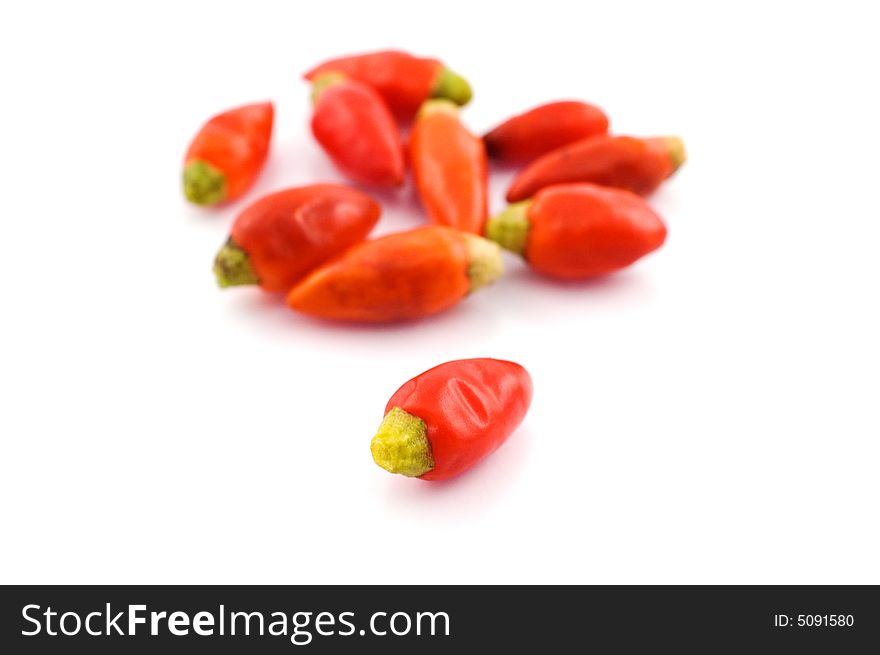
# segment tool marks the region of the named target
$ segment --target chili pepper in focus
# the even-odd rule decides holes
[[[508,119],[483,136],[488,154],[491,158],[507,163],[525,163],[567,144],[607,133],[609,122],[607,117],[602,110],[592,105],[577,101],[560,101],[542,105]]]
[[[480,138],[469,132],[459,119],[456,105],[446,100],[427,101],[420,111],[410,135],[409,158],[417,190],[430,219],[434,223],[477,234],[482,234],[488,211],[488,167],[484,144]]]
[[[399,130],[383,99],[369,86],[338,73],[327,73],[316,78],[313,87],[314,111],[311,124],[312,133],[337,166],[347,175],[353,179],[366,184],[378,186],[398,186],[403,183],[405,175],[405,165]]]
[[[252,185],[264,164],[268,153],[273,124],[274,109],[271,101],[239,107],[213,117],[202,127],[190,144],[184,160],[183,181],[184,194],[191,203],[208,206],[238,198]]]
[[[418,57],[405,52],[389,50],[341,57],[324,62],[305,74],[305,80],[314,81],[319,75],[329,72],[341,72],[370,86],[383,97],[395,115],[403,120],[412,118],[424,101],[433,98],[446,98],[460,105],[468,104],[472,96],[472,91],[466,80],[448,68],[439,59]]]
[[[235,219],[228,242],[221,248],[215,260],[214,271],[220,287],[257,284],[267,291],[288,291],[296,282],[321,263],[364,239],[377,222],[381,211],[379,205],[367,195],[348,187],[334,184],[317,184],[283,190],[264,197],[247,208]]]
[[[516,203],[488,221],[487,236],[509,250],[521,254],[533,269],[549,276],[566,279],[583,279],[605,274],[629,265],[662,245],[667,233],[664,223],[643,198],[628,191],[586,183],[551,186],[538,192],[533,199]]]
[[[413,319],[436,313],[453,306],[470,293],[492,282],[501,275],[503,269],[500,247],[486,239],[439,226],[429,226],[382,237],[356,245],[341,256],[318,268],[291,290],[287,300],[293,309],[319,317],[344,321],[381,322]]]
[[[441,480],[453,477],[469,469],[497,449],[523,420],[532,399],[532,382],[527,371],[516,363],[495,359],[481,358],[447,362],[429,370],[410,380],[397,390],[387,403],[384,419],[371,443],[371,452],[375,462],[388,471],[425,480]]]
[[[540,189],[553,184],[588,182],[625,189],[644,195],[651,193],[683,164],[686,158],[683,141],[676,137],[637,138],[626,136],[596,136],[560,148],[544,155],[533,162],[515,178],[507,193],[507,202],[515,202],[531,197]]]

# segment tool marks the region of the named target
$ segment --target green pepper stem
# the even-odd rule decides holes
[[[207,206],[218,204],[226,198],[227,190],[226,178],[223,172],[203,160],[195,159],[185,165],[183,173],[183,188],[185,197],[191,202],[198,205]]]
[[[371,442],[371,453],[376,464],[387,471],[410,477],[418,477],[434,469],[434,461],[430,443],[427,437],[427,426],[423,420],[398,407],[393,407],[384,418]]]
[[[486,227],[486,237],[507,250],[521,255],[525,254],[530,224],[528,217],[528,213],[532,200],[525,200],[510,205],[504,210],[488,220]]]
[[[473,95],[472,88],[465,78],[448,68],[444,67],[440,72],[431,91],[431,98],[443,98],[448,99],[460,106],[466,104],[472,99]]]
[[[323,73],[315,78],[312,85],[311,98],[312,105],[316,104],[322,91],[331,86],[347,80],[347,76],[339,72],[331,71],[329,72]]]
[[[662,138],[666,146],[668,155],[673,166],[672,171],[670,175],[679,169],[684,163],[687,157],[684,143],[681,138],[673,136],[663,137]]]
[[[222,288],[233,286],[259,284],[260,280],[253,268],[248,254],[230,238],[227,242],[218,252],[216,256],[213,269],[218,285]]]
[[[492,283],[502,275],[504,270],[501,251],[498,245],[487,239],[471,234],[463,233],[468,256],[468,277],[470,281],[470,292],[473,292]]]
[[[418,111],[416,116],[417,120],[439,113],[445,113],[454,117],[458,117],[458,105],[447,99],[432,99],[424,102]]]

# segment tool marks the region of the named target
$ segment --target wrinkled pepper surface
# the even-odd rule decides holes
[[[518,164],[525,163],[567,144],[607,133],[609,124],[606,114],[596,106],[578,101],[559,101],[542,105],[515,116],[500,124],[485,135],[484,139],[489,157],[505,163]]]
[[[651,193],[684,163],[686,156],[682,140],[676,137],[637,138],[628,136],[596,136],[559,148],[544,155],[533,162],[515,178],[507,193],[507,202],[515,202],[529,198],[542,188],[555,184],[579,182],[587,182],[625,189],[643,195]]]
[[[387,50],[382,51],[346,56],[327,61],[317,66],[305,74],[306,80],[313,81],[320,75],[330,72],[341,72],[370,86],[382,96],[397,117],[408,120],[414,116],[423,102],[431,98],[446,98],[461,106],[468,103],[472,96],[471,88],[465,79],[447,67],[438,59],[415,56],[402,51]]]
[[[274,109],[271,101],[243,106],[225,112],[211,118],[200,130],[191,143],[184,158],[183,183],[184,196],[191,202],[199,205],[208,206],[236,199],[243,195],[256,179],[266,160],[272,135]]]
[[[409,157],[418,194],[431,222],[482,235],[488,211],[488,167],[485,147],[481,139],[470,132],[459,119],[457,107],[452,103],[444,100],[426,101],[415,122],[409,140]]]
[[[487,236],[509,250],[522,255],[532,269],[549,276],[565,279],[585,279],[609,273],[629,265],[663,245],[667,232],[664,223],[643,198],[629,191],[585,183],[552,186],[538,192],[533,199],[514,204],[488,221]]]
[[[394,187],[402,184],[405,176],[405,161],[399,130],[389,109],[377,92],[367,85],[338,73],[327,73],[316,78],[313,87],[314,108],[311,126],[314,136],[341,171],[354,180],[368,185]]]
[[[341,256],[318,268],[290,291],[287,303],[295,310],[326,319],[361,322],[382,322],[415,319],[439,312],[456,304],[470,293],[494,281],[503,271],[500,247],[481,237],[438,226],[429,226],[385,236],[356,245]]]
[[[369,196],[346,186],[333,184],[317,184],[283,190],[266,196],[246,208],[234,221],[229,239],[216,256],[214,270],[219,286],[258,285],[267,292],[289,291],[295,283],[320,264],[366,238],[380,216],[380,206]]]
[[[463,473],[497,449],[521,423],[530,405],[532,396],[532,382],[527,371],[516,363],[495,359],[481,358],[452,361],[433,368],[410,380],[397,390],[387,403],[384,419],[371,443],[371,452],[375,462],[387,471],[425,480],[444,480]]]

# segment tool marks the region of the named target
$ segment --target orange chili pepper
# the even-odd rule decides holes
[[[507,163],[526,163],[559,147],[587,138],[607,133],[609,122],[607,117],[601,109],[587,103],[576,101],[559,101],[542,105],[511,118],[494,128],[483,137],[489,157]]]
[[[311,126],[314,136],[340,169],[352,179],[366,184],[378,186],[398,186],[403,183],[405,175],[405,164],[399,131],[391,113],[382,99],[371,87],[339,73],[327,73],[316,77],[313,88],[314,111]]]
[[[429,226],[405,232],[392,234],[356,245],[341,256],[314,271],[290,292],[286,301],[293,309],[319,317],[344,321],[379,322],[413,319],[436,313],[453,306],[470,293],[494,281],[503,272],[499,246],[483,238],[438,226]]]
[[[629,265],[662,245],[667,233],[664,223],[643,198],[628,191],[586,183],[551,186],[539,191],[533,199],[514,204],[487,222],[487,235],[505,248],[522,255],[531,268],[549,276],[565,279],[582,279],[602,275]]]
[[[238,198],[252,185],[264,164],[268,153],[273,124],[274,108],[271,102],[243,106],[214,116],[202,127],[189,146],[184,162],[183,180],[184,194],[189,201],[199,205],[213,205]]]
[[[426,102],[417,118],[410,137],[409,156],[418,193],[431,221],[438,224],[477,234],[482,234],[488,210],[488,167],[484,144],[481,139],[469,132],[459,119],[456,106],[445,99]]]
[[[371,453],[377,465],[391,472],[424,480],[444,480],[463,473],[493,452],[509,437],[522,421],[530,405],[532,396],[532,382],[527,370],[514,362],[485,358],[449,361],[435,367],[408,381],[393,394],[386,406],[384,419],[371,443]]]
[[[644,195],[651,193],[666,179],[672,175],[685,161],[684,143],[677,137],[638,138],[626,136],[596,136],[560,148],[544,155],[532,163],[515,178],[507,193],[507,202],[515,202],[531,197],[540,189],[553,184],[587,182],[626,189]]]
[[[448,68],[439,59],[418,57],[402,51],[388,50],[341,57],[324,62],[305,74],[305,80],[314,81],[319,75],[329,72],[341,72],[374,88],[385,100],[395,115],[403,119],[411,119],[425,100],[432,98],[446,98],[460,105],[467,104],[473,95],[466,80]]]
[[[284,190],[265,196],[248,207],[235,219],[228,242],[220,250],[215,260],[214,272],[221,287],[256,284],[267,291],[286,291],[315,267],[365,238],[378,220],[381,210],[378,204],[367,195],[348,187],[334,184],[318,184]]]

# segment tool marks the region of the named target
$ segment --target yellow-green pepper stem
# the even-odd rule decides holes
[[[468,256],[468,277],[470,281],[470,292],[473,292],[494,282],[503,274],[503,260],[499,246],[491,241],[475,235],[463,233]]]
[[[530,225],[528,213],[532,200],[525,200],[510,205],[504,210],[488,220],[486,227],[486,234],[487,238],[509,251],[522,255],[525,253]]]
[[[344,74],[339,72],[330,71],[330,72],[323,73],[315,78],[312,85],[311,96],[311,101],[313,105],[318,101],[320,95],[326,88],[344,81],[349,78]]]
[[[427,426],[423,420],[398,407],[393,407],[386,415],[371,442],[371,453],[376,464],[387,471],[409,477],[418,477],[434,469],[434,461],[430,443],[427,437]]]
[[[219,251],[216,256],[213,269],[218,285],[222,288],[233,286],[259,284],[259,278],[253,268],[248,254],[230,238],[227,242]]]
[[[458,107],[455,103],[447,99],[434,99],[425,101],[421,106],[416,116],[416,119],[422,119],[435,114],[444,113],[457,118],[459,113]]]
[[[669,136],[667,137],[663,137],[663,139],[667,148],[667,152],[673,167],[671,174],[678,170],[684,163],[687,157],[684,143],[681,138],[673,136]]]
[[[444,67],[439,73],[431,92],[431,98],[443,98],[448,99],[460,106],[467,104],[473,97],[472,88],[465,78],[448,68]]]
[[[185,197],[192,203],[203,206],[210,206],[220,203],[226,198],[227,190],[226,178],[222,171],[202,160],[196,158],[185,165],[183,173],[183,188]]]

